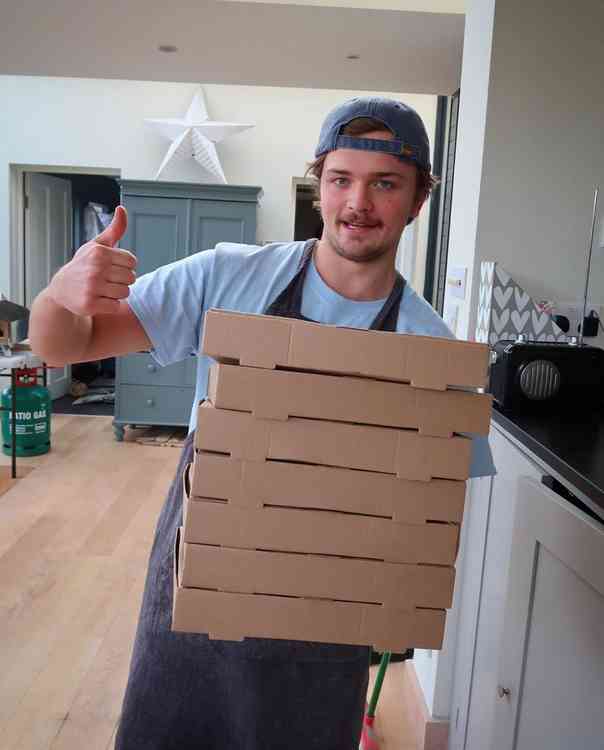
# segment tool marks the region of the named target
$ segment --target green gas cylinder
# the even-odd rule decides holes
[[[38,382],[36,368],[28,368],[15,370],[16,392],[16,456],[30,456],[44,454],[50,450],[50,432],[51,400],[49,390]],[[12,444],[12,388],[9,386],[3,390],[0,399],[2,407],[2,423],[3,453],[11,456]]]

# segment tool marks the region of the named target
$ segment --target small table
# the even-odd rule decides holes
[[[12,428],[12,449],[11,453],[12,459],[11,477],[16,479],[16,382],[15,371],[19,369],[32,368],[43,368],[43,385],[47,386],[47,368],[43,361],[29,350],[25,350],[20,352],[15,352],[9,356],[0,354],[0,377],[11,377],[12,400],[10,412],[11,412]],[[0,412],[6,409],[0,406]],[[11,372],[4,372],[9,369]]]

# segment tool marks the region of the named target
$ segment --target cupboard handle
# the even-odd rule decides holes
[[[151,398],[147,400],[147,405],[151,407],[154,405],[154,400]]]
[[[497,689],[497,691],[499,698],[510,698],[511,694],[511,690],[508,688],[499,685]]]

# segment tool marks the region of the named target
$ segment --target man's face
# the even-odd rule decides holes
[[[397,157],[390,154],[352,149],[339,149],[326,154],[320,184],[320,204],[324,227],[322,240],[327,240],[338,255],[356,262],[371,262],[389,253],[394,255],[401,235],[409,218],[417,216],[424,200],[416,198],[417,169],[413,165],[400,161]],[[365,138],[389,139],[393,137],[389,132],[377,131],[361,136]]]

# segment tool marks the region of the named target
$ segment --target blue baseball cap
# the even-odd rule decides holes
[[[403,161],[413,163],[421,169],[431,171],[429,139],[423,122],[415,110],[404,103],[381,97],[358,97],[347,101],[333,109],[327,116],[321,128],[318,145],[315,152],[316,158],[331,151],[341,148],[348,148],[389,153],[394,155]],[[355,137],[341,134],[344,127],[353,120],[358,118],[371,118],[383,124],[394,136],[394,140],[381,140]]]

